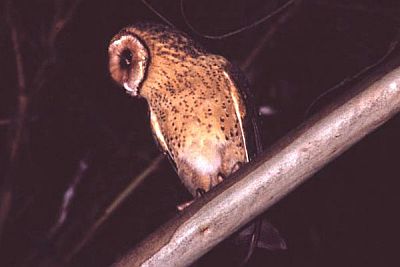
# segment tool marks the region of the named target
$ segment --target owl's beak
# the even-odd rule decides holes
[[[138,90],[137,91],[137,86],[132,86],[134,87],[130,86],[131,85],[127,82],[125,82],[124,81],[123,86],[127,92],[129,94],[133,96],[137,96]]]

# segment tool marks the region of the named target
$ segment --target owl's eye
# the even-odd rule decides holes
[[[120,64],[121,68],[126,69],[127,69],[131,66],[132,62],[132,53],[129,49],[124,49],[120,55]]]

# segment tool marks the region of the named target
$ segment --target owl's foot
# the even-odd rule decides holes
[[[218,174],[217,178],[218,184],[222,182],[226,177],[222,174]]]
[[[240,169],[244,164],[245,163],[240,162],[236,162],[232,168],[231,173],[233,173]]]
[[[182,211],[189,206],[196,200],[194,199],[189,201],[188,201],[178,205],[177,206],[178,211]],[[200,188],[199,187],[196,191],[196,198],[201,198],[199,197],[205,196],[203,195],[207,192],[204,189]]]
[[[206,192],[204,189],[200,188],[199,187],[196,191],[196,197],[199,197],[197,198],[204,196],[204,195]]]

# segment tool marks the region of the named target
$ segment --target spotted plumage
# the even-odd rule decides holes
[[[122,29],[111,41],[109,48],[109,66],[111,75],[115,81],[126,89],[131,95],[146,98],[149,107],[152,130],[155,138],[163,151],[169,155],[176,167],[179,176],[186,187],[194,196],[198,190],[207,191],[239,168],[240,164],[249,160],[244,129],[246,110],[237,71],[224,57],[208,53],[185,34],[169,27],[156,24],[140,24]]]

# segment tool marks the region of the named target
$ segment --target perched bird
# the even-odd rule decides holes
[[[162,151],[168,155],[173,163],[182,182],[194,197],[199,197],[237,170],[255,154],[257,146],[256,127],[251,114],[252,109],[246,107],[248,88],[241,72],[222,56],[208,53],[185,34],[168,26],[147,23],[126,27],[113,37],[109,45],[109,68],[112,78],[132,96],[145,98],[149,107],[152,132]],[[246,243],[249,248],[241,258],[248,260],[255,246],[272,250],[286,248],[285,242],[280,236],[278,232],[270,223],[259,221],[249,225],[237,235],[234,242]]]
[[[176,168],[178,174],[183,183],[193,196],[198,196],[209,190],[238,169],[240,165],[249,161],[248,142],[245,127],[247,120],[245,102],[244,82],[238,70],[222,56],[212,54],[207,52],[185,34],[170,27],[157,24],[138,24],[123,29],[112,38],[108,49],[109,57],[109,69],[112,77],[119,85],[123,86],[130,95],[144,98],[148,102],[152,132],[163,152],[169,155]]]

